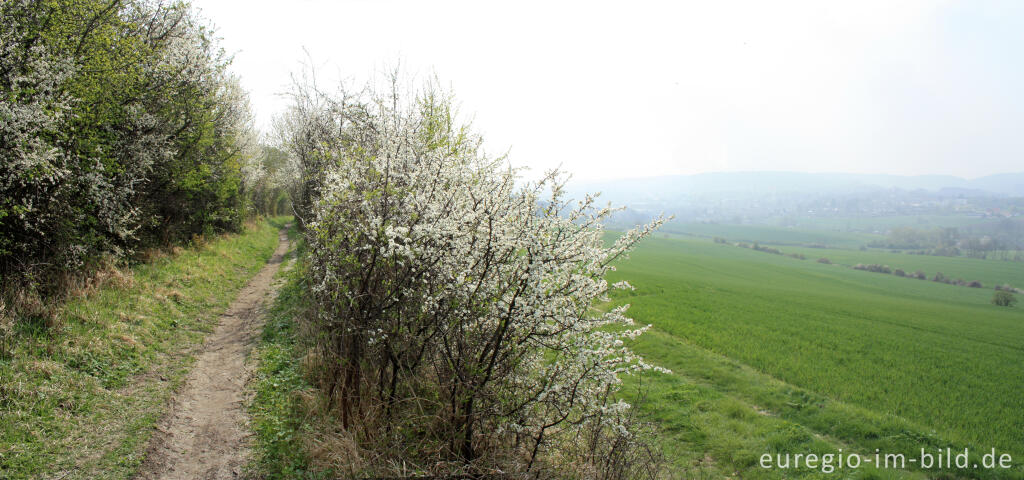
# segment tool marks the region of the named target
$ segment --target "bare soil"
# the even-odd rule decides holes
[[[240,477],[249,458],[248,438],[250,434],[246,412],[246,385],[252,374],[246,361],[264,322],[267,301],[274,297],[277,287],[274,278],[289,247],[287,236],[282,229],[279,244],[268,264],[247,284],[219,320],[219,325],[206,341],[196,363],[179,392],[175,394],[168,414],[159,424],[148,448],[146,458],[136,475],[136,479],[220,479]]]

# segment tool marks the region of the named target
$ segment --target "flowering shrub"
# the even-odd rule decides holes
[[[624,307],[602,312],[594,308],[612,288],[631,288],[626,282],[610,286],[603,278],[616,260],[663,222],[659,220],[606,244],[601,224],[615,209],[598,206],[593,196],[574,203],[563,196],[563,176],[551,171],[535,182],[526,182],[500,158],[483,155],[478,135],[455,123],[451,97],[430,87],[405,99],[394,87],[386,94],[332,97],[313,90],[301,90],[291,118],[291,149],[304,165],[309,190],[306,223],[315,310],[314,328],[330,366],[321,380],[326,393],[335,403],[343,426],[380,451],[401,453],[434,473],[544,471],[569,452],[602,451],[610,444],[639,445],[629,405],[617,398],[621,375],[653,369],[623,343],[647,329],[634,327]],[[593,454],[578,470],[593,478],[627,478],[639,472],[627,462],[607,462]],[[610,455],[648,450],[607,448]],[[614,465],[614,470],[601,473],[599,465]]]
[[[37,284],[40,289],[61,292],[57,277],[81,271],[105,256],[118,258],[140,246],[169,243],[209,231],[229,229],[240,224],[244,198],[241,171],[250,141],[248,104],[244,93],[226,71],[227,59],[185,2],[74,0],[13,0],[0,3],[0,274],[6,283]]]
[[[0,104],[0,229],[0,256],[10,258],[27,252],[26,244],[34,239],[49,240],[45,237],[61,220],[61,209],[46,209],[54,200],[69,196],[67,179],[70,174],[69,160],[59,145],[60,130],[68,116],[72,99],[60,89],[74,71],[74,64],[39,42],[27,42],[32,35],[34,25],[40,22],[38,13],[29,7],[30,2],[22,0],[0,5],[0,91],[3,95]]]

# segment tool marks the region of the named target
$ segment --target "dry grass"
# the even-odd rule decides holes
[[[52,332],[60,332],[64,325],[62,316],[63,306],[67,301],[89,297],[102,290],[128,290],[134,286],[134,274],[128,266],[117,262],[111,257],[107,257],[94,268],[83,272],[63,274],[53,282],[53,291],[47,295],[39,291],[29,275],[19,281],[6,281],[0,288],[0,356],[3,355],[5,345],[16,328],[16,322],[22,321],[32,322]]]
[[[100,268],[94,276],[74,281],[61,304],[43,302],[29,290],[9,290],[0,310],[0,331],[10,358],[0,363],[0,478],[129,478],[142,456],[154,423],[164,411],[171,393],[187,372],[191,351],[213,327],[219,313],[269,257],[277,243],[277,229],[264,223],[260,228],[222,242],[210,243],[203,251],[189,250],[181,256],[163,255],[153,262],[126,269]],[[16,316],[30,310],[48,317],[29,320]],[[12,314],[12,299],[17,302],[18,310]]]
[[[348,432],[335,422],[330,421],[332,416],[321,414],[315,416],[318,420],[317,427],[303,439],[311,467],[316,471],[330,471],[353,477],[367,468],[366,452],[359,446],[359,442]],[[318,403],[318,399],[312,401]]]
[[[7,313],[6,303],[0,297],[0,358],[5,358],[10,350],[11,350],[15,331],[15,325],[13,316]]]
[[[111,289],[125,290],[134,286],[134,275],[131,269],[122,264],[118,264],[112,260],[107,260],[90,275],[70,277],[65,281],[65,290],[69,298],[75,298],[86,297],[102,289]]]

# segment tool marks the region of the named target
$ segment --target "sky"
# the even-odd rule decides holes
[[[376,79],[399,62],[407,75],[425,79],[435,75],[455,92],[462,113],[484,137],[489,154],[509,153],[511,163],[539,172],[557,166],[582,181],[726,171],[784,171],[954,175],[968,178],[1024,170],[1024,60],[1024,2],[974,1],[694,1],[662,2],[455,1],[196,0],[192,2],[215,27],[252,102],[259,127],[267,129],[274,114],[284,109],[292,74],[313,65],[322,84],[343,81],[355,87]]]

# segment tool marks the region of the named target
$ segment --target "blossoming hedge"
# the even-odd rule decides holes
[[[609,285],[603,277],[635,243],[649,234],[661,221],[629,232],[606,245],[602,223],[615,209],[599,206],[593,196],[574,203],[563,195],[564,176],[552,171],[536,181],[527,181],[501,157],[493,158],[482,153],[480,137],[456,122],[451,96],[429,85],[421,91],[402,95],[394,85],[383,92],[327,94],[309,87],[299,91],[289,120],[289,148],[304,166],[303,222],[309,249],[316,349],[326,358],[321,384],[342,424],[365,448],[391,453],[432,473],[544,472],[543,477],[602,478],[638,478],[652,462],[635,460],[636,451],[650,452],[629,405],[620,399],[621,375],[653,369],[623,343],[647,329],[634,327],[623,307],[606,311],[595,308],[612,288],[631,288],[627,283]]]

